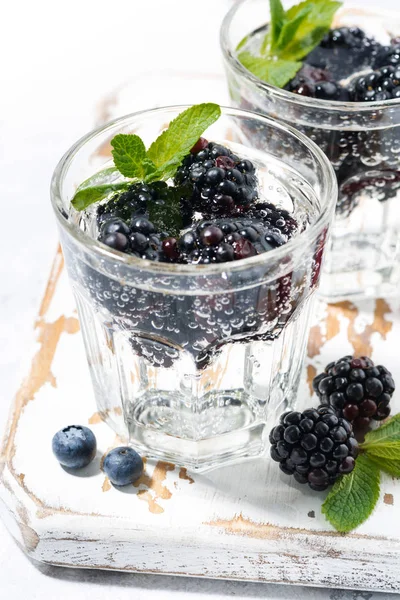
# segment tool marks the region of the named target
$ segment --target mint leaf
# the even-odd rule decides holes
[[[288,81],[292,79],[301,67],[302,63],[298,61],[278,60],[256,57],[248,52],[243,52],[239,55],[239,59],[244,66],[257,77],[260,79],[278,87],[284,87]]]
[[[269,37],[272,50],[275,46],[280,36],[283,27],[287,19],[284,9],[282,5],[281,0],[270,0],[270,30]]]
[[[79,189],[78,190],[71,201],[71,203],[76,210],[79,211],[85,210],[91,204],[98,202],[107,198],[113,193],[127,189],[131,182],[122,182],[118,183],[101,185]]]
[[[330,28],[333,16],[337,10],[341,6],[341,2],[334,0],[306,0],[292,7],[285,13],[280,0],[270,0],[270,9],[271,17],[267,32],[260,46],[259,56],[255,56],[245,51],[239,54],[238,58],[246,68],[259,78],[278,87],[284,87],[302,66],[301,60],[317,46]],[[246,43],[252,36],[248,36],[239,43],[237,50],[245,48]],[[267,63],[263,69],[261,60]],[[248,57],[252,55],[253,61]]]
[[[380,491],[380,471],[377,465],[365,455],[362,454],[357,458],[354,470],[350,474],[342,476],[334,485],[322,506],[322,512],[337,531],[344,532],[348,532],[360,525],[370,516],[378,500]]]
[[[369,460],[373,462],[379,469],[385,472],[393,477],[400,478],[400,460],[392,460],[384,458],[370,454],[367,454]]]
[[[111,140],[112,150],[115,166],[103,170],[83,182],[78,188],[76,193],[71,202],[76,210],[83,210],[91,204],[108,198],[111,193],[123,190],[136,181],[152,182],[163,181],[172,178],[182,161],[206,129],[220,117],[221,109],[217,104],[205,103],[191,107],[177,116],[170,124],[167,130],[160,135],[147,151],[143,142],[140,137],[134,134],[118,134]],[[168,222],[177,233],[177,224],[182,222],[180,211],[180,201],[171,198],[162,206],[160,220],[164,225],[163,229],[169,229]],[[125,180],[121,181],[121,175],[125,176]]]
[[[207,103],[196,105],[191,107],[180,114],[170,123],[168,129],[163,132],[151,145],[147,152],[147,156],[157,168],[157,173],[152,177],[165,180],[173,176],[185,156],[189,153],[191,149],[205,130],[217,120],[221,114],[221,109],[217,104]]]
[[[110,184],[116,181],[120,182],[121,178],[121,174],[115,166],[109,167],[98,172],[81,183],[77,189],[77,192],[86,188],[101,185]]]
[[[361,445],[361,449],[365,451],[369,455],[380,457],[391,460],[400,460],[400,413],[391,418],[377,429],[369,432],[365,438],[365,442]]]
[[[335,0],[307,0],[287,11],[287,17],[289,21],[287,28],[291,25],[292,31],[285,35],[284,31],[281,32],[284,37],[285,44],[282,46],[279,39],[279,53],[281,57],[290,60],[295,60],[303,58],[320,43],[325,34],[329,31],[332,21],[334,15],[342,3]]]
[[[276,44],[276,48],[286,49],[290,44],[295,37],[298,32],[299,28],[303,25],[305,20],[307,19],[311,9],[311,7],[306,5],[298,13],[295,18],[286,22],[286,23],[282,29],[279,37]]]
[[[118,134],[110,141],[113,148],[112,153],[116,167],[124,177],[135,178],[144,181],[156,171],[156,167],[147,155],[145,146],[140,137],[134,134]]]

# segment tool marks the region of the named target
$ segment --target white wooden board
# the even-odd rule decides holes
[[[119,442],[97,414],[74,305],[60,253],[58,253],[36,324],[36,341],[29,371],[15,398],[3,446],[0,470],[0,513],[20,546],[34,559],[55,565],[260,581],[391,591],[400,591],[400,483],[384,475],[381,497],[373,517],[355,532],[345,535],[335,533],[319,513],[324,494],[314,493],[285,477],[268,457],[194,476],[184,469],[169,463],[147,461],[145,473],[137,484],[122,491],[113,488],[101,470],[101,458],[108,449]],[[310,341],[307,369],[308,385],[317,370],[329,361],[347,353],[367,354],[390,368],[399,382],[398,340],[400,335],[399,302],[380,299],[356,306],[348,302],[329,306],[319,305]],[[51,452],[51,440],[55,431],[70,423],[90,424],[98,439],[98,456],[82,476],[70,475],[60,467]],[[299,405],[310,404],[308,386],[305,382]],[[399,398],[395,395],[394,412],[400,409]]]

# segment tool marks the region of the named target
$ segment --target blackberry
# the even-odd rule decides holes
[[[302,412],[292,411],[283,414],[278,425],[271,430],[269,438],[271,445],[270,453],[273,460],[280,463],[280,468],[285,474],[293,475],[297,482],[303,484],[308,483],[311,489],[318,491],[322,491],[335,482],[338,477],[353,470],[358,451],[358,444],[354,437],[351,426],[347,420],[338,417],[333,408],[323,405],[315,409],[311,408]]]
[[[202,141],[197,143],[183,160],[182,164],[178,169],[174,180],[176,185],[188,185],[191,189],[191,203],[205,218],[217,215],[222,216],[230,216],[238,207],[247,206],[258,197],[257,180],[253,163],[249,160],[244,160],[237,156],[229,149],[217,143],[208,142],[201,137]]]
[[[391,66],[395,67],[400,66],[400,45],[398,44],[392,46],[386,46],[381,48],[377,54],[374,64],[375,69],[386,66]]]
[[[350,93],[353,101],[360,102],[367,102],[382,101],[400,97],[400,67],[389,66],[385,66],[365,75],[358,77],[351,82]]]
[[[316,88],[321,89],[321,86],[330,85],[336,86],[336,84],[332,82],[332,76],[330,72],[323,69],[317,68],[305,63],[292,80],[286,85],[285,89],[299,95],[310,97],[316,97]]]
[[[390,401],[396,386],[390,373],[384,366],[375,366],[373,361],[367,357],[355,358],[351,356],[346,356],[326,366],[325,372],[316,376],[313,381],[313,388],[323,403],[329,405],[342,417],[351,422],[358,428],[364,427],[369,424],[371,418],[378,421],[385,419],[390,413]]]
[[[108,202],[97,207],[96,219],[101,235],[104,231],[105,223],[108,223],[107,227],[116,220],[123,221],[132,229],[148,235],[154,232],[156,223],[148,225],[150,211],[157,205],[158,226],[162,228],[163,206],[168,213],[171,200],[178,200],[179,208],[180,226],[184,227],[190,225],[193,215],[193,209],[190,204],[189,199],[190,190],[184,186],[168,186],[164,181],[158,181],[151,184],[139,183],[133,183],[125,192],[115,194]]]
[[[183,234],[178,240],[177,245],[180,261],[185,263],[206,264],[239,260],[275,249],[288,241],[298,229],[297,222],[287,212],[267,203],[261,203],[247,213],[245,218],[225,219],[213,219],[213,221],[203,221]]]
[[[367,36],[364,31],[357,27],[342,27],[330,30],[325,36],[318,46],[307,55],[306,62],[314,67],[329,71],[332,79],[340,80],[349,76],[373,64],[375,59],[382,47],[376,40]]]

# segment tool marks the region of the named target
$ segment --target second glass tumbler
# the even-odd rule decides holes
[[[336,217],[326,258],[320,292],[328,299],[333,301],[348,297],[366,296],[379,297],[391,295],[398,290],[400,278],[400,98],[371,102],[330,101],[296,94],[273,86],[259,79],[244,67],[238,59],[237,45],[247,36],[257,38],[268,26],[268,0],[240,0],[231,10],[226,17],[221,30],[221,40],[230,94],[234,105],[272,116],[299,129],[317,144],[329,158],[336,173],[339,189],[339,198],[336,209]],[[345,5],[337,15],[337,25],[365,27],[380,34],[385,31],[389,39],[400,33],[400,19],[395,15],[369,12],[364,9],[353,10]],[[297,2],[287,2],[284,7],[293,6]],[[389,3],[384,0],[379,9]]]

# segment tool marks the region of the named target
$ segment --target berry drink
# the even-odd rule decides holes
[[[387,0],[379,5],[379,13],[369,12],[366,8],[352,9],[345,4],[327,21],[328,29],[322,39],[316,37],[316,45],[297,55],[293,73],[283,78],[269,71],[266,46],[271,25],[267,22],[268,0],[241,0],[231,10],[224,21],[221,37],[230,92],[234,105],[276,117],[302,131],[314,141],[329,158],[337,176],[339,191],[335,220],[321,286],[321,293],[330,300],[361,296],[377,297],[396,293],[400,279],[400,213],[398,206],[400,195],[400,17],[382,12],[391,3]],[[295,47],[293,43],[284,48],[278,46],[276,53],[288,58]],[[286,15],[288,19],[297,3],[293,1]],[[322,8],[328,8],[332,0],[327,0]]]
[[[66,262],[76,299],[96,399],[100,413],[122,438],[132,440],[138,450],[200,470],[264,452],[266,422],[275,409],[283,410],[296,396],[309,325],[309,315],[318,281],[324,246],[335,202],[336,184],[333,171],[321,151],[309,139],[264,117],[233,109],[223,109],[220,117],[179,161],[172,176],[159,181],[151,172],[146,181],[132,181],[118,173],[104,154],[105,143],[112,138],[114,162],[118,167],[117,140],[126,142],[133,131],[142,138],[150,156],[153,139],[182,109],[170,108],[143,112],[122,119],[87,136],[62,159],[54,175],[52,192]],[[97,184],[90,191],[106,196],[82,209],[82,197],[89,198],[86,181],[76,191],[76,183],[88,178]],[[254,128],[268,140],[268,149],[259,150],[243,132],[246,127]],[[297,152],[288,166],[285,161],[288,146]]]

